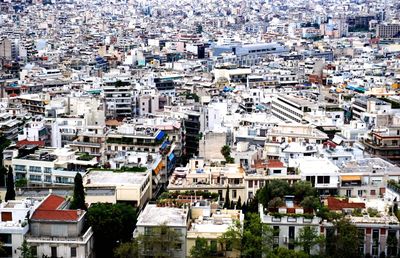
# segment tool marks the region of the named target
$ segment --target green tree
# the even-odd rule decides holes
[[[190,258],[201,258],[212,257],[214,256],[212,252],[211,247],[208,243],[208,241],[204,238],[197,237],[195,244],[190,250]]]
[[[273,250],[273,239],[274,233],[272,228],[266,225],[262,224],[258,213],[248,213],[244,223],[243,229],[239,221],[237,221],[219,238],[219,242],[227,249],[227,248],[241,252],[241,257],[256,258],[262,257],[264,255],[268,256]]]
[[[317,210],[320,206],[320,202],[318,197],[311,196],[307,196],[301,201],[300,205],[306,210]]]
[[[223,208],[227,208],[228,209],[230,205],[230,199],[229,195],[230,197],[230,191],[229,186],[228,184],[226,191],[224,202],[224,204]]]
[[[17,248],[21,253],[20,256],[20,258],[34,258],[36,257],[33,252],[32,249],[31,245],[30,247],[29,245],[25,239],[24,239],[21,246]]]
[[[113,249],[117,246],[117,243],[129,242],[136,225],[136,214],[135,210],[132,206],[125,204],[95,203],[89,208],[87,214],[87,222],[93,229],[95,239],[94,250],[95,248],[95,253],[101,255],[101,257],[112,257],[113,253]]]
[[[225,157],[226,157],[230,156],[231,150],[231,149],[228,145],[224,145],[221,149],[221,154]]]
[[[307,227],[303,227],[299,230],[298,237],[296,240],[296,245],[300,246],[302,247],[304,252],[310,255],[311,251],[315,246],[323,244],[324,240],[324,238],[318,234],[318,230],[314,227],[306,226]]]
[[[297,181],[293,186],[294,192],[293,190],[295,197],[296,201],[300,202],[302,200],[306,197],[313,196],[317,196],[317,190],[314,188],[313,188],[311,183],[307,181]]]
[[[347,219],[340,219],[334,223],[335,227],[336,234],[333,239],[331,239],[333,246],[333,253],[329,254],[338,258],[356,257],[360,257],[358,246],[359,245],[358,238],[359,233],[355,225],[351,224]],[[327,241],[328,243],[328,238]]]
[[[280,207],[284,205],[284,201],[280,197],[276,197],[274,198],[268,202],[268,208],[272,208],[275,209]]]
[[[74,186],[73,199],[71,203],[71,208],[74,209],[79,209],[86,210],[87,208],[85,202],[85,195],[82,178],[82,176],[79,172],[77,173],[76,174],[74,180]]]
[[[115,248],[114,252],[114,256],[117,258],[126,258],[139,257],[139,248],[138,243],[136,239],[133,239],[132,241],[120,244],[119,246]]]
[[[9,167],[7,177],[7,191],[5,196],[5,200],[6,202],[10,200],[15,200],[16,193],[15,192],[14,181],[13,172],[11,167]]]
[[[236,203],[236,209],[242,209],[242,205],[241,198],[240,195]]]
[[[139,258],[143,253],[147,258],[148,256],[155,257],[173,257],[174,252],[177,248],[182,246],[182,234],[164,224],[162,224],[151,228],[150,232],[144,234],[140,234],[135,238],[138,242],[139,250]]]
[[[290,250],[282,247],[279,247],[275,249],[272,254],[269,255],[268,258],[309,258],[309,255],[301,251]]]
[[[388,257],[396,257],[397,255],[397,250],[398,242],[397,238],[395,234],[390,234],[390,231],[387,238],[387,244],[386,242],[387,248],[387,252]]]

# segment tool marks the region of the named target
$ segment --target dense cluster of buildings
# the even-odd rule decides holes
[[[85,211],[70,210],[67,196],[71,196],[76,174],[82,174],[88,207],[94,203],[128,203],[141,211],[134,235],[146,233],[152,227],[163,224],[180,232],[182,242],[169,257],[187,257],[199,236],[205,238],[218,251],[217,239],[237,220],[243,223],[243,215],[239,209],[221,209],[226,196],[237,205],[254,199],[257,191],[277,179],[293,184],[299,181],[308,181],[318,192],[324,205],[331,211],[345,214],[363,235],[359,252],[377,257],[383,252],[391,255],[398,254],[399,246],[389,246],[386,239],[400,236],[400,221],[388,211],[400,201],[400,99],[400,4],[395,0],[383,1],[271,1],[226,0],[176,1],[142,0],[138,1],[40,0],[0,0],[0,137],[11,142],[2,152],[2,164],[13,171],[18,200],[0,203],[0,240],[9,257],[19,257],[24,238],[38,257],[94,257],[92,229],[84,227]],[[291,249],[300,229],[305,226],[317,227],[319,234],[329,238],[333,224],[317,216],[302,216],[306,211],[287,196],[284,205],[272,213],[260,205],[259,212],[261,222],[277,229],[275,244]],[[208,193],[220,196],[214,202],[190,196],[181,208],[148,203],[165,191],[184,193]],[[240,255],[233,251],[223,254],[232,257]],[[0,195],[4,199],[5,187]]]

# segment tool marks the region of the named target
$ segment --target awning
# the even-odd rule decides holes
[[[171,153],[168,157],[168,158],[170,161],[173,160],[175,156],[174,153]]]
[[[156,140],[161,140],[164,136],[165,135],[164,131],[160,131],[158,135],[156,136]]]
[[[344,175],[346,176],[341,176],[341,180],[344,181],[361,181],[361,176],[353,175]]]

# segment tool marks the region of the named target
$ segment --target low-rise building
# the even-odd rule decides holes
[[[86,212],[82,210],[73,210],[69,209],[69,202],[60,196],[54,195],[48,195],[33,213],[30,219],[30,231],[26,238],[27,242],[31,247],[34,254],[38,257],[46,256],[51,257],[66,257],[89,258],[94,257],[93,248],[94,241],[92,228],[85,229],[84,225]]]
[[[11,200],[0,204],[0,212],[1,216],[0,229],[0,239],[2,243],[2,248],[5,252],[5,256],[8,257],[18,258],[21,254],[20,248],[23,242],[25,235],[29,230],[29,226],[28,221],[30,216],[35,210],[39,206],[39,201],[31,199],[25,199],[23,200]]]
[[[126,172],[109,170],[107,171],[93,169],[83,176],[83,184],[86,191],[86,201],[89,205],[93,203],[102,202],[114,203],[123,202],[131,203],[135,207],[142,208],[152,196],[151,177],[151,172],[145,168],[139,168],[135,169],[134,167]]]
[[[156,238],[160,238],[160,236],[155,234],[163,234],[155,229],[164,226],[165,226],[174,231],[176,235],[174,237],[177,242],[175,243],[174,248],[169,248],[166,250],[162,249],[162,243],[154,242],[138,251],[145,256],[155,256],[155,254],[162,251],[166,256],[171,257],[178,258],[186,256],[186,240],[189,217],[189,208],[163,207],[159,207],[154,204],[148,204],[140,214],[137,221],[134,237],[141,235],[150,236]],[[168,238],[163,241],[171,241]]]
[[[205,239],[210,247],[212,252],[216,254],[224,252],[223,248],[218,241],[221,236],[238,222],[243,226],[244,214],[242,214],[241,210],[235,210],[219,209],[208,202],[206,201],[198,201],[191,208],[191,222],[187,232],[187,247],[186,256],[190,257],[190,251],[196,244],[197,239],[200,238]],[[240,257],[238,250],[226,251],[226,257]]]

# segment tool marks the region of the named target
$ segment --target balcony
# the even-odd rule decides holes
[[[27,241],[29,244],[36,243],[34,244],[44,243],[63,244],[63,243],[68,244],[84,244],[88,242],[88,240],[92,237],[93,233],[93,231],[91,227],[81,236],[79,237],[62,237],[42,236],[34,236],[28,235],[27,237]]]

